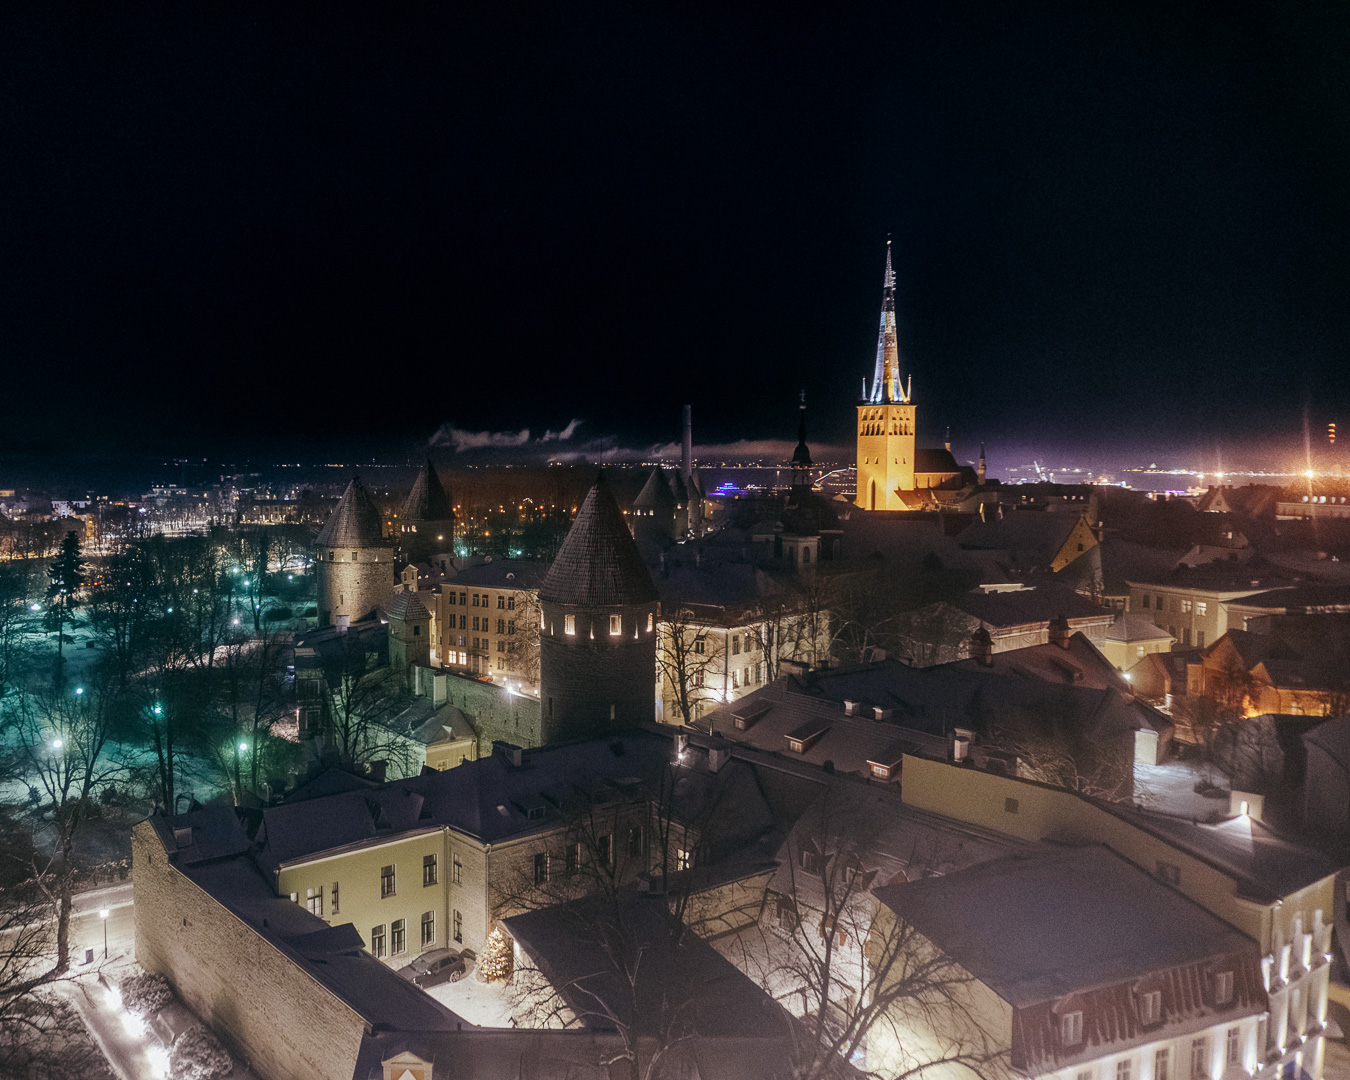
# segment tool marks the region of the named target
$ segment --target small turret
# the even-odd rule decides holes
[[[791,460],[791,483],[793,488],[811,487],[810,470],[812,464],[810,452],[806,442],[805,401],[805,390],[800,392],[798,441]]]
[[[977,470],[977,477],[978,483],[982,485],[986,483],[987,469],[987,464],[984,444],[981,443],[980,453]]]

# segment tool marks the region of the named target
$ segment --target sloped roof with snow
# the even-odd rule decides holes
[[[334,511],[316,537],[315,545],[321,547],[362,548],[384,545],[381,515],[368,490],[358,476],[351,481]]]
[[[652,603],[657,600],[657,590],[605,479],[601,476],[586,497],[539,591],[540,601],[580,607],[604,607]]]

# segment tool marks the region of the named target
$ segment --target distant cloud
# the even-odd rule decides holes
[[[431,446],[448,446],[459,452],[487,449],[511,449],[525,447],[534,443],[548,443],[572,440],[583,421],[579,419],[573,419],[559,432],[547,430],[536,440],[532,440],[530,429],[526,428],[518,431],[470,431],[460,428],[452,420],[445,423],[434,433],[429,441]]]

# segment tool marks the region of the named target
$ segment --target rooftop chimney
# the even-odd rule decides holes
[[[992,638],[985,626],[980,626],[973,634],[971,640],[971,656],[985,666],[993,666],[993,645]]]
[[[1066,618],[1062,614],[1050,621],[1048,628],[1048,637],[1049,643],[1065,650],[1069,649],[1069,641],[1072,635],[1072,631]]]

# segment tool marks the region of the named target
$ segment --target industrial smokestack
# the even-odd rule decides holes
[[[683,433],[681,467],[680,469],[681,477],[687,485],[692,475],[692,411],[690,403],[683,406]]]

